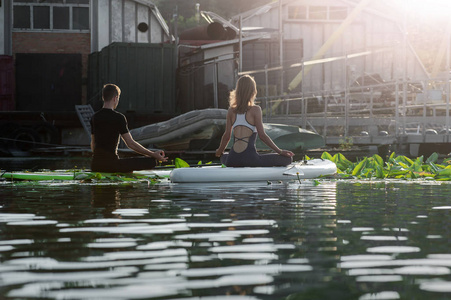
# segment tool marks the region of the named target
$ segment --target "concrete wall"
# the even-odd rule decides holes
[[[11,14],[11,1],[2,1],[2,5],[0,7],[0,55],[12,55],[11,42],[11,21],[12,23]]]

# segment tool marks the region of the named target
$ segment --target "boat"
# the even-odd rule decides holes
[[[224,132],[227,112],[225,109],[204,109],[191,111],[166,121],[148,125],[130,130],[130,133],[135,140],[144,146],[150,148],[159,148],[168,151],[186,150],[196,148],[206,148],[212,141],[219,140]],[[204,149],[195,149],[199,151]]]
[[[100,179],[107,179],[119,181],[129,181],[145,179],[159,179],[169,181],[173,183],[192,183],[237,182],[276,181],[285,181],[305,179],[312,179],[324,176],[336,174],[337,169],[335,163],[328,160],[318,159],[312,159],[312,160],[296,162],[284,167],[226,167],[218,165],[169,169],[159,169],[122,174],[116,173],[103,173],[84,171],[53,171],[31,172],[3,172],[0,177],[11,181],[18,180],[44,181],[55,180],[77,180]]]
[[[135,140],[147,148],[162,149],[166,151],[207,150],[214,150],[220,145],[220,140],[225,130],[227,110],[210,108],[211,109],[194,110],[166,121],[148,125],[130,130],[130,133]],[[316,149],[324,146],[325,144],[323,137],[311,131],[300,128],[297,126],[269,123],[265,123],[264,127],[267,134],[280,148],[296,152],[302,152],[311,149]],[[261,140],[257,139],[256,146],[259,151],[270,150]],[[121,143],[121,148],[126,148],[125,144]],[[229,150],[232,144],[229,143]]]

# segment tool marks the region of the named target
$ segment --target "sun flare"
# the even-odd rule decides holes
[[[397,4],[407,13],[417,15],[426,18],[442,17],[447,16],[451,13],[451,1],[447,0],[429,0],[431,1],[423,0],[396,0]]]

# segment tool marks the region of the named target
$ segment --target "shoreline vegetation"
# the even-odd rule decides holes
[[[366,157],[354,163],[347,159],[342,153],[338,153],[333,156],[327,152],[323,152],[320,158],[330,160],[336,164],[337,168],[337,174],[335,177],[341,179],[404,179],[408,180],[419,179],[441,181],[451,181],[451,158],[447,158],[438,164],[438,154],[434,153],[425,160],[422,155],[414,160],[402,155],[397,155],[393,151],[386,161],[380,156],[376,154],[370,157]]]

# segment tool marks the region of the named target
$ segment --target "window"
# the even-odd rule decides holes
[[[89,29],[89,9],[87,8],[78,7],[74,7],[72,11],[73,11],[73,29]]]
[[[14,28],[24,29],[31,28],[30,19],[31,21],[30,14],[30,7],[28,6],[15,6],[14,9],[14,15],[13,13],[14,22],[13,24]]]
[[[53,10],[53,28],[56,29],[68,29],[70,28],[69,24],[70,20],[69,8],[67,7],[54,7]]]
[[[38,6],[33,8],[33,28],[38,29],[50,29],[50,7],[44,6]]]
[[[327,18],[327,7],[323,6],[310,6],[309,9],[309,19],[320,20],[326,20]]]
[[[289,7],[288,10],[289,19],[306,19],[307,17],[307,7],[303,6],[291,6],[293,7]]]
[[[347,7],[337,6],[288,6],[288,18],[292,20],[342,20],[346,19],[348,15],[348,11]]]
[[[339,7],[335,6],[333,7],[329,7],[329,19],[334,20],[343,20],[347,18],[348,14],[347,8],[345,7]]]
[[[90,13],[89,8],[90,0],[13,0],[13,25],[14,29],[23,30],[44,30],[57,31],[61,30],[70,31],[86,31],[90,29]]]

